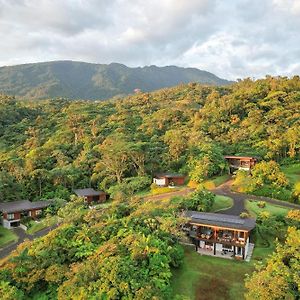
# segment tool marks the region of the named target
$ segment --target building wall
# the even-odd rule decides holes
[[[21,216],[20,212],[14,212],[16,213],[12,213],[14,214],[14,218],[11,220],[19,220]],[[8,219],[8,214],[7,213],[3,213],[3,219],[7,219],[6,220]]]
[[[218,243],[216,243],[216,251],[222,251],[223,247],[223,245]]]
[[[165,186],[166,184],[166,178],[154,178],[153,181],[156,185],[161,186]]]
[[[107,200],[107,196],[104,192],[103,194],[100,194],[99,197],[99,201],[101,202],[105,202]]]
[[[171,178],[168,180],[174,182],[175,185],[184,185],[185,181],[185,178],[183,177],[180,177],[176,178]]]
[[[98,196],[87,196],[86,199],[89,204],[93,202],[105,202],[107,198],[107,196],[104,192],[103,194],[101,194]]]

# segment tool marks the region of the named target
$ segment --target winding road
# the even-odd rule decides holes
[[[222,210],[222,214],[238,215],[242,212],[246,211],[245,205],[245,201],[249,199],[253,200],[264,201],[273,204],[293,209],[300,209],[300,205],[295,204],[278,200],[272,198],[250,195],[242,193],[232,192],[231,190],[232,180],[229,180],[211,191],[216,194],[225,196],[229,197],[233,199],[233,205],[230,209]],[[32,240],[45,235],[53,229],[57,227],[57,225],[54,226],[49,227],[39,231],[32,235],[27,234],[24,230],[20,228],[16,228],[12,229],[16,233],[18,237],[18,241],[14,243],[8,245],[0,249],[0,259],[4,258],[17,248],[18,245],[22,243],[26,239]],[[194,191],[196,189],[190,188],[185,188],[185,189],[168,193],[150,196],[143,198],[146,200],[161,200],[172,197],[177,196],[185,196]]]
[[[264,201],[273,204],[293,209],[300,209],[300,205],[282,201],[267,197],[257,196],[242,193],[234,192],[231,191],[232,181],[231,179],[223,184],[212,190],[212,192],[218,195],[221,195],[229,197],[233,199],[233,206],[227,210],[223,210],[222,213],[227,214],[236,215],[240,215],[240,213],[246,211],[245,205],[245,201],[247,200],[251,200]]]
[[[0,249],[0,259],[1,259],[7,256],[14,250],[18,247],[17,246],[23,242],[27,239],[32,240],[39,237],[46,235],[48,233],[53,229],[57,227],[57,225],[54,225],[54,226],[43,229],[39,231],[32,235],[26,233],[23,229],[19,227],[12,229],[14,232],[18,237],[18,241],[15,242],[4,247]]]

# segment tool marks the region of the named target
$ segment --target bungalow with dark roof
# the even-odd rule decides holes
[[[153,183],[154,183],[159,186],[165,186],[163,187],[169,186],[173,186],[184,185],[185,179],[186,178],[184,175],[180,174],[164,173],[160,173],[162,174],[156,174],[154,178],[153,179]]]
[[[225,160],[228,162],[229,166],[230,173],[232,173],[237,170],[243,170],[248,171],[250,172],[251,170],[257,162],[257,158],[253,157],[245,156],[234,156],[226,155],[228,156],[224,156]]]
[[[108,194],[102,191],[96,191],[92,188],[87,188],[83,189],[74,189],[74,193],[79,197],[83,197],[88,203],[89,204],[93,202],[97,202],[100,203],[105,202],[108,198]]]
[[[250,243],[250,233],[254,228],[257,222],[252,218],[241,218],[238,216],[215,213],[207,213],[192,211],[186,211],[184,214],[190,221],[183,227],[191,241],[195,244],[196,251],[202,254],[218,256],[226,258],[233,258],[246,260],[250,260],[254,245]]]
[[[3,226],[9,229],[12,227],[16,227],[20,226],[21,217],[29,217],[33,218],[33,219],[37,217],[41,214],[43,209],[47,207],[52,201],[41,201],[31,202],[28,200],[20,200],[22,201],[4,202],[0,203],[0,212],[2,212],[2,222]]]

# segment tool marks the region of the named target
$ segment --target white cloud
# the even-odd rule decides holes
[[[155,0],[151,1],[135,0],[130,1],[120,0],[0,0],[0,65],[63,59],[79,60],[102,63],[119,62],[132,66],[151,64],[166,65],[170,64],[195,67],[210,71],[222,77],[233,79],[240,77],[260,77],[266,74],[279,74],[288,75],[299,73],[299,56],[300,0],[241,0],[237,1],[225,0]]]

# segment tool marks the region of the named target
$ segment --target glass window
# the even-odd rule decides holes
[[[8,221],[9,220],[13,220],[14,218],[14,213],[8,213],[7,216]]]

